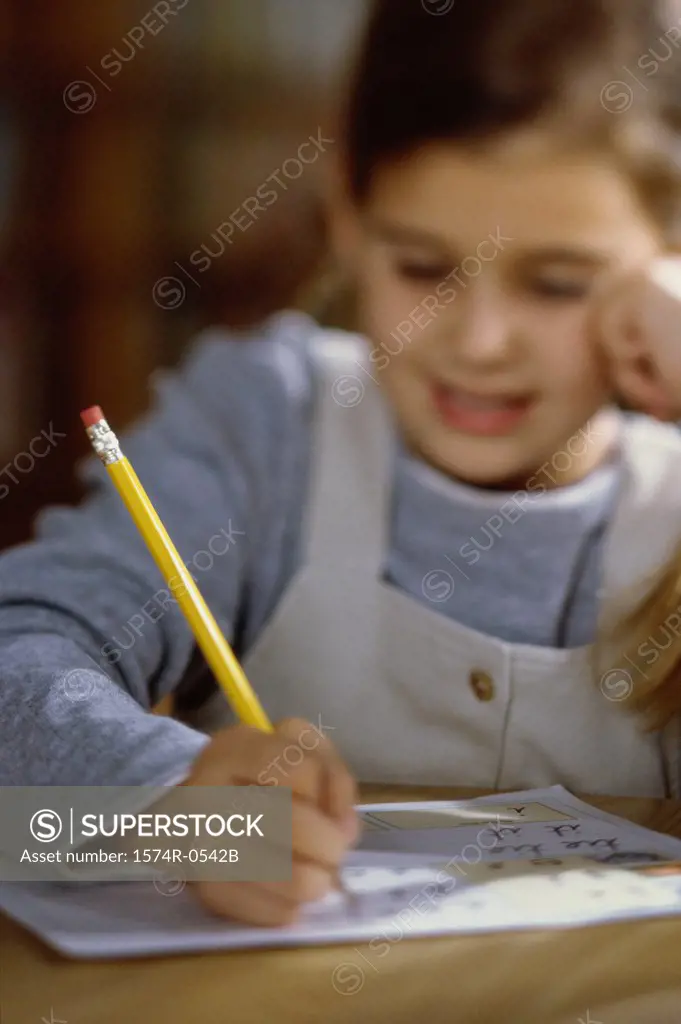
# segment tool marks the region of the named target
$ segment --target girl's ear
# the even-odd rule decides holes
[[[344,165],[341,157],[336,156],[326,164],[325,200],[329,230],[330,241],[337,264],[346,272],[351,272],[355,265],[360,242],[361,228],[357,207],[348,190]]]
[[[299,298],[301,306],[322,324],[350,331],[358,331],[358,318],[356,288],[356,271],[360,232],[359,216],[345,186],[342,160],[335,155],[328,154],[325,160],[319,185],[324,211],[325,235],[327,254],[318,274],[309,287]]]

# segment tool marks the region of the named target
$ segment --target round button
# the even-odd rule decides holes
[[[472,690],[476,697],[480,701],[487,702],[493,700],[495,695],[495,686],[492,677],[488,674],[480,670],[473,670],[469,677],[469,682]]]

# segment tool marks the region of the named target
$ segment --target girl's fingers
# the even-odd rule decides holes
[[[331,743],[312,723],[287,719],[270,735],[240,725],[217,735],[196,762],[190,784],[203,786],[220,785],[261,786],[278,785],[292,790],[291,847],[283,837],[268,837],[275,846],[281,845],[281,856],[287,856],[290,849],[294,864],[305,861],[306,869],[296,868],[289,887],[276,886],[272,891],[280,898],[284,891],[293,903],[315,898],[330,888],[350,844],[355,841],[358,829],[353,805],[356,798],[355,782]],[[271,921],[276,909],[262,904],[263,892],[259,890],[254,913],[259,914],[258,921]],[[248,909],[241,895],[237,895],[235,913],[239,919],[246,919]],[[229,898],[223,895],[216,896],[212,886],[207,891],[216,899],[223,900]],[[227,913],[232,906],[222,903],[218,912]],[[236,892],[236,885],[229,884],[226,891]]]
[[[272,894],[296,907],[301,904],[315,901],[321,899],[333,889],[335,875],[323,868],[304,861],[294,860],[292,867],[292,876],[290,880],[279,882],[263,882],[259,884],[264,893]]]
[[[292,792],[291,877],[281,882],[196,883],[198,895],[208,909],[222,917],[259,926],[279,927],[294,922],[302,904],[321,898],[334,887],[339,865],[356,834],[356,825],[353,807],[356,797],[355,783],[332,744],[316,726],[302,720],[286,720],[271,735],[240,725],[216,734],[195,763],[187,784],[197,786],[253,785],[290,787]]]
[[[616,392],[629,406],[660,419],[672,419],[681,405],[679,390],[681,359],[678,354],[678,345],[673,323],[681,308],[678,299],[671,298],[655,279],[655,274],[661,273],[660,264],[668,265],[670,260],[662,260],[606,283],[594,301],[594,334],[596,342],[605,357]],[[666,272],[681,277],[681,265],[673,264]]]
[[[199,775],[201,785],[239,785],[282,786],[291,788],[294,794],[314,804],[322,804],[327,785],[326,778],[332,764],[334,773],[343,776],[345,791],[351,790],[351,784],[346,777],[348,773],[336,755],[332,756],[332,746],[312,723],[299,720],[289,720],[277,728],[276,733],[266,734],[245,726],[237,726],[218,734],[197,761],[196,782]]]
[[[643,336],[641,308],[644,279],[640,273],[619,278],[609,283],[600,293],[595,303],[594,322],[597,342],[609,357],[616,360],[629,359],[644,352],[645,341]]]
[[[198,883],[196,888],[200,899],[204,906],[212,912],[222,917],[236,921],[264,927],[277,927],[293,923],[297,918],[300,906],[271,889],[266,889],[261,883],[249,882],[227,882],[225,883]]]
[[[359,831],[359,823],[355,808],[358,798],[356,782],[339,758],[336,762],[332,761],[328,763],[325,777],[326,789],[323,805],[330,816],[339,822],[349,842],[355,842]]]
[[[258,784],[268,784],[258,779],[274,772],[277,762],[281,760],[282,746],[281,740],[274,734],[267,734],[245,725],[238,725],[217,733],[195,762],[193,775],[201,781],[194,783],[203,785]]]
[[[273,857],[280,863],[290,854],[294,861],[300,861],[315,866],[328,873],[334,874],[345,856],[351,840],[342,824],[330,818],[315,805],[305,800],[294,797],[292,803],[292,823],[290,841],[283,835],[269,835],[266,841]]]
[[[616,377],[619,388],[631,404],[641,409],[650,409],[661,407],[665,402],[665,396],[663,391],[652,375],[649,368],[643,360],[632,360],[618,367]]]
[[[314,863],[330,871],[336,870],[347,852],[348,839],[339,823],[332,820],[312,804],[294,799],[292,811],[292,837],[294,857]]]
[[[198,886],[199,896],[207,908],[223,917],[260,926],[279,926],[291,923],[296,919],[302,905],[322,898],[332,890],[334,881],[333,874],[315,865],[299,861],[293,861],[291,879],[278,882],[261,882],[203,883]]]
[[[282,721],[277,727],[277,732],[299,746],[302,754],[304,750],[303,742],[308,748],[308,753],[316,755],[320,773],[316,780],[318,788],[313,798],[309,792],[305,794],[322,808],[331,817],[346,824],[354,819],[354,806],[358,798],[356,783],[332,742],[317,727],[296,718]]]

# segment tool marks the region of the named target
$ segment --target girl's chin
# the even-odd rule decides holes
[[[512,490],[521,489],[527,486],[527,482],[532,473],[524,470],[525,463],[518,459],[517,454],[497,452],[495,458],[490,450],[490,443],[479,443],[452,444],[451,439],[446,443],[439,443],[432,438],[430,442],[418,445],[417,454],[432,467],[447,476],[475,487],[493,490]]]

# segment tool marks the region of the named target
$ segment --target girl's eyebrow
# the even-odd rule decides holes
[[[571,246],[538,246],[515,251],[517,258],[527,264],[561,263],[589,269],[600,269],[612,265],[614,256],[585,244]],[[437,250],[439,254],[454,259],[454,251],[446,239],[437,233],[398,222],[391,222],[373,218],[368,221],[368,228],[379,240],[394,245],[426,247]],[[460,255],[460,249],[455,255]]]
[[[606,267],[612,264],[614,256],[584,245],[575,247],[559,246],[541,248],[539,247],[522,251],[517,255],[523,262],[535,264],[556,263],[569,264],[574,266],[597,269]]]
[[[437,248],[440,252],[449,254],[451,250],[446,240],[439,235],[430,231],[397,222],[390,222],[372,218],[367,223],[368,228],[379,240],[396,245],[417,245]]]

